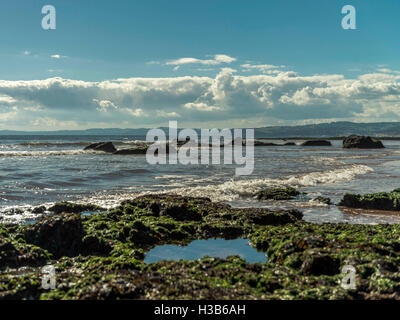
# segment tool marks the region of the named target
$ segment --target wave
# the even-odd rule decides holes
[[[58,151],[12,151],[0,152],[0,157],[39,157],[50,156],[71,155],[75,155],[93,153],[93,154],[98,153],[104,154],[103,153],[103,152],[92,151],[76,150],[62,150]]]
[[[89,141],[69,142],[50,142],[47,141],[43,142],[23,142],[16,145],[28,147],[56,147],[75,146],[87,146],[93,143],[94,142]],[[114,145],[146,145],[146,142],[142,140],[134,140],[130,141],[112,141]],[[14,145],[4,145],[8,147],[13,146]]]
[[[93,203],[108,208],[116,206],[123,200],[129,199],[148,194],[170,194],[168,193],[197,197],[207,197],[214,201],[234,201],[240,198],[251,198],[259,191],[265,188],[272,187],[290,186],[297,187],[309,187],[321,184],[333,184],[339,182],[349,181],[355,178],[356,176],[375,171],[371,168],[364,165],[353,165],[349,167],[318,172],[313,172],[305,174],[289,176],[279,179],[266,178],[264,179],[252,179],[232,180],[221,183],[211,183],[207,185],[197,186],[193,187],[185,186],[169,189],[131,192],[123,192],[116,194],[110,194],[108,195],[100,194],[80,200],[79,202],[86,203],[86,202]]]
[[[232,201],[241,197],[251,197],[256,193],[261,190],[268,187],[291,186],[296,187],[308,187],[320,184],[330,184],[345,181],[349,181],[353,179],[358,175],[366,174],[375,170],[365,165],[353,165],[349,167],[319,172],[315,172],[294,176],[290,176],[280,179],[272,179],[268,178],[264,179],[253,179],[233,180],[218,184],[188,188],[186,187],[173,190],[165,191],[167,193],[173,193],[190,196],[201,197],[207,197],[214,201]]]
[[[48,147],[67,146],[86,146],[90,144],[92,142],[25,142],[17,144],[20,146],[39,147],[43,147],[50,146]]]

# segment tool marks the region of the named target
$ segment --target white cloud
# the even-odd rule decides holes
[[[98,104],[99,107],[97,108],[96,109],[102,112],[108,112],[110,108],[111,109],[118,109],[118,106],[117,106],[112,102],[108,100],[103,100],[93,99],[93,102],[97,104]]]
[[[67,58],[67,56],[65,56],[58,54],[54,54],[50,56],[51,58],[58,59]]]
[[[12,81],[0,80],[0,119],[9,119],[6,125],[46,127],[46,123],[65,125],[67,120],[72,125],[81,127],[94,126],[120,126],[128,124],[132,126],[147,126],[163,124],[170,119],[179,119],[180,123],[210,126],[219,123],[226,127],[237,123],[243,126],[254,124],[263,125],[272,124],[318,122],[343,119],[347,120],[382,121],[400,120],[400,76],[394,73],[382,72],[364,74],[356,78],[348,79],[339,74],[301,76],[292,71],[280,72],[279,74],[237,75],[234,69],[224,68],[214,77],[200,77],[188,76],[168,78],[131,78],[92,82],[58,78],[27,81]]]
[[[236,58],[231,57],[227,55],[221,54],[217,54],[216,56],[215,54],[213,59],[208,59],[188,58],[182,58],[166,62],[166,65],[177,65],[192,64],[213,65],[218,65],[224,63],[228,64],[233,62],[236,61]]]
[[[257,64],[255,65],[248,63],[244,64],[241,65],[241,66],[245,72],[253,71],[257,71],[261,72],[265,74],[278,74],[282,72],[282,71],[278,69],[281,69],[285,67],[284,65],[279,66],[268,64]]]

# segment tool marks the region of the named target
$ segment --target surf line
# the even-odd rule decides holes
[[[200,129],[200,140],[196,130],[187,128],[181,129],[178,134],[178,125],[177,121],[169,121],[168,138],[164,130],[156,128],[148,130],[146,137],[146,141],[152,143],[147,150],[146,155],[146,159],[149,164],[175,164],[179,163],[184,165],[193,164],[199,164],[199,148],[200,150],[200,164],[207,165],[210,163],[210,148],[212,152],[211,163],[216,165],[221,163],[221,147],[224,151],[223,164],[230,164],[243,165],[245,166],[235,168],[235,175],[251,175],[254,169],[254,129],[245,129],[246,133],[245,140],[241,137],[243,129]],[[178,141],[185,141],[184,145],[180,145],[178,150]],[[243,157],[243,152],[244,146],[246,151]],[[220,143],[223,138],[223,144]]]

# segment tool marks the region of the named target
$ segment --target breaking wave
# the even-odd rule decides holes
[[[250,197],[264,188],[271,187],[287,186],[300,187],[308,187],[320,184],[329,184],[344,181],[351,181],[355,176],[365,174],[374,171],[372,168],[364,165],[354,165],[350,167],[319,172],[315,172],[294,176],[290,176],[280,179],[272,179],[268,178],[264,179],[255,179],[233,180],[218,184],[188,188],[181,188],[169,191],[175,193],[189,196],[202,197],[208,197],[215,201],[232,201],[241,197]]]
[[[93,153],[101,153],[99,152],[94,151],[74,150],[61,150],[59,151],[12,151],[0,152],[0,157],[37,157],[50,156],[71,155],[75,155]]]

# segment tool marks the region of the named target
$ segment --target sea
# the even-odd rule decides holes
[[[354,223],[363,224],[400,223],[400,215],[393,212],[344,209],[335,205],[326,205],[314,200],[318,196],[329,197],[333,203],[338,203],[345,193],[367,193],[387,191],[400,187],[400,141],[390,140],[383,141],[386,148],[370,150],[343,149],[341,140],[331,140],[332,146],[300,146],[301,140],[267,140],[278,144],[290,141],[297,142],[296,146],[256,146],[254,150],[254,172],[247,176],[235,176],[236,164],[189,164],[148,164],[145,155],[118,155],[82,150],[92,142],[112,141],[118,149],[134,147],[143,144],[145,136],[88,136],[10,135],[0,137],[0,223],[33,223],[42,215],[31,213],[32,207],[43,205],[48,208],[55,202],[64,201],[95,204],[107,208],[115,207],[123,200],[150,193],[168,193],[198,197],[207,197],[214,201],[222,201],[236,207],[296,208],[304,212],[304,220],[315,223]],[[258,201],[254,195],[263,188],[292,185],[305,193],[291,201]]]

